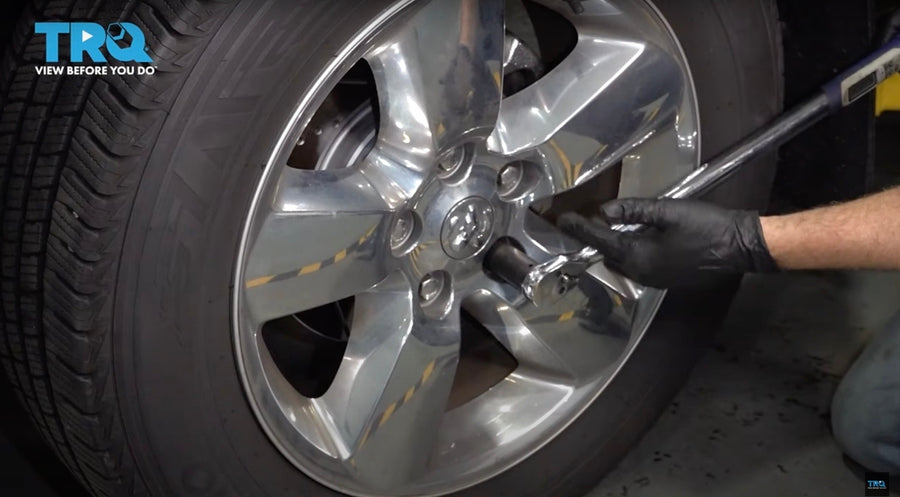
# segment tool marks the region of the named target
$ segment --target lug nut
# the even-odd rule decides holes
[[[444,153],[438,160],[438,164],[439,175],[444,176],[448,176],[458,171],[463,164],[465,159],[465,151],[463,147],[456,147]]]
[[[500,194],[504,196],[512,194],[520,185],[524,176],[524,168],[519,164],[508,164],[501,171],[498,178],[498,190]]]
[[[409,211],[404,211],[396,220],[392,230],[390,239],[391,249],[394,251],[400,251],[405,247],[411,238],[415,230],[416,221],[413,213]]]
[[[430,318],[435,319],[444,319],[451,311],[454,300],[454,296],[450,274],[445,271],[437,270],[424,276],[420,282],[418,291],[419,297],[419,305],[424,314]]]
[[[425,276],[420,283],[419,291],[419,295],[423,303],[426,304],[433,302],[441,295],[444,285],[444,277],[439,273],[432,273]]]

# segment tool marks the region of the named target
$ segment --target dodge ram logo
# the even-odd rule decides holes
[[[465,259],[473,256],[482,250],[490,239],[493,232],[494,217],[493,208],[488,200],[480,197],[471,197],[461,201],[452,208],[446,218],[442,228],[441,239],[444,250],[449,256],[455,259]]]

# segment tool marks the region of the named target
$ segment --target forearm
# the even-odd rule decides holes
[[[761,218],[763,236],[774,259],[782,269],[900,269],[900,187],[851,202],[783,216]]]

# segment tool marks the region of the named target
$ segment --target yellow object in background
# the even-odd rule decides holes
[[[876,90],[876,116],[880,116],[884,111],[900,111],[900,74],[896,74],[883,82]]]

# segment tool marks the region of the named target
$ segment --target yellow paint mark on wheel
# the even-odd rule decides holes
[[[548,143],[554,150],[557,155],[560,159],[565,170],[566,174],[565,182],[567,187],[574,185],[574,177],[572,165],[570,160],[567,155],[562,149],[556,142],[557,141],[551,139]]]
[[[360,441],[359,446],[361,449],[366,444],[368,440],[371,433],[372,425],[370,424],[366,429]]]
[[[623,306],[623,302],[621,298],[616,294],[612,294],[612,299],[614,303],[617,307],[621,307]]]
[[[345,249],[337,253],[334,257],[334,262],[337,263],[345,259],[347,255],[347,250]]]
[[[316,262],[318,263],[311,264],[304,267],[299,271],[298,275],[301,276],[310,274],[315,272],[322,268],[322,262]]]
[[[386,410],[382,416],[378,426],[380,427],[384,425],[390,418],[396,410],[397,404],[393,402]]]
[[[422,377],[422,383],[424,384],[425,381],[427,381],[434,371],[435,367],[435,361],[431,361],[428,365],[423,372]]]
[[[378,224],[374,225],[352,245],[343,249],[333,256],[323,261],[308,265],[298,270],[294,269],[286,272],[275,275],[262,277],[251,280],[246,283],[246,288],[250,289],[285,280],[310,274],[320,270],[325,267],[335,264],[344,260],[352,253],[360,251],[367,240],[371,238],[377,229]]]
[[[273,274],[272,276],[267,276],[258,278],[251,280],[246,283],[246,288],[253,288],[261,286],[268,284],[271,280],[275,278]]]
[[[575,311],[569,311],[565,313],[564,313],[558,318],[558,322],[565,322],[570,320],[573,319],[574,315],[575,315]]]
[[[370,238],[375,231],[377,227],[377,225],[375,225],[370,228],[358,241],[361,246],[368,238]]]

